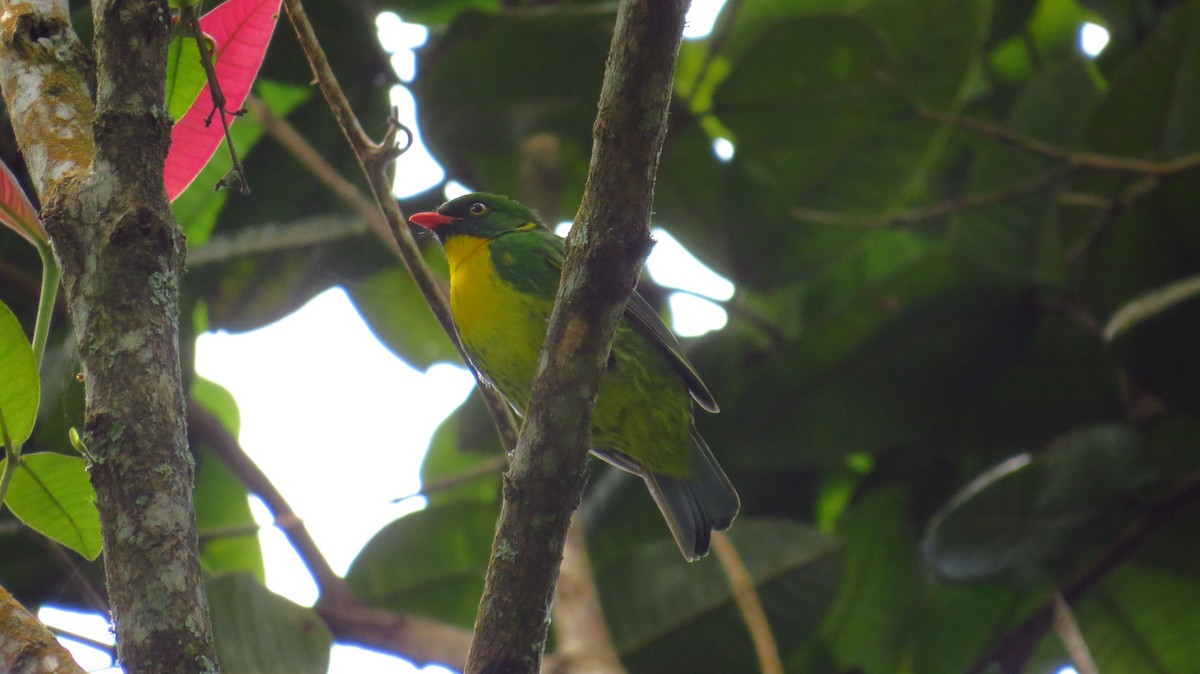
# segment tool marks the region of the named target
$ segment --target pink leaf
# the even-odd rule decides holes
[[[38,213],[28,198],[10,169],[0,161],[0,220],[35,245],[41,245],[48,242],[48,238],[41,224]]]
[[[216,41],[215,70],[222,90],[227,100],[225,109],[232,112],[241,108],[259,71],[279,15],[281,0],[228,0],[200,18],[201,29]],[[206,83],[193,105],[175,125],[172,132],[172,144],[166,160],[164,178],[169,199],[173,201],[185,190],[209,161],[224,139],[219,113],[213,115],[211,125],[205,126],[205,119],[214,111],[210,89]]]

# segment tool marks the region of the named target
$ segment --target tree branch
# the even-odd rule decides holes
[[[43,206],[42,217],[53,246],[75,331],[85,380],[86,431],[94,462],[91,468],[103,530],[107,580],[120,657],[126,673],[216,672],[216,658],[200,569],[192,503],[192,459],[187,449],[178,344],[179,283],[185,256],[184,238],[169,210],[162,174],[172,123],[163,106],[170,11],[165,0],[104,0],[93,3],[97,74],[93,79],[84,50],[70,27],[63,2],[40,1],[8,4],[0,14],[0,68],[7,107]],[[94,109],[87,82],[99,81]]]
[[[504,482],[504,500],[466,672],[537,672],[544,647],[549,610],[571,512],[577,507],[586,475],[587,440],[600,377],[619,320],[651,244],[648,227],[654,180],[663,139],[686,1],[633,0],[621,2],[601,92],[590,169],[582,204],[568,240],[563,275],[516,452]]]
[[[1047,188],[1073,174],[1078,167],[1066,166],[1049,172],[1018,184],[978,194],[971,194],[921,207],[890,214],[860,216],[796,207],[790,209],[791,216],[798,220],[821,224],[869,228],[907,225],[948,216],[997,204],[1019,196]]]
[[[8,591],[0,586],[0,671],[12,674],[86,674],[49,630],[39,620],[16,601]]]
[[[931,121],[964,129],[989,139],[1045,157],[1062,161],[1075,168],[1166,177],[1200,168],[1200,152],[1164,161],[1145,160],[1071,150],[1020,134],[1007,128],[974,118],[949,114],[922,107],[917,110],[918,115]]]

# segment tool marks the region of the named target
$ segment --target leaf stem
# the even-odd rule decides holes
[[[37,246],[42,263],[43,270],[40,296],[32,343],[32,347],[36,363],[40,371],[54,310],[60,278],[60,274],[49,245],[40,241]]]
[[[2,438],[5,450],[5,458],[4,469],[0,477],[0,510],[2,510],[9,485],[20,460],[20,448],[13,445],[2,409],[0,409],[0,438]]]

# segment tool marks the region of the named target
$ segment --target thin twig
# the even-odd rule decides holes
[[[486,476],[495,475],[502,472],[508,465],[508,458],[505,454],[493,458],[477,465],[460,473],[424,483],[419,491],[395,499],[394,502],[420,497],[427,497],[445,491]]]
[[[464,630],[420,617],[368,607],[356,596],[345,580],[335,573],[298,516],[265,474],[245,453],[236,440],[212,414],[193,401],[188,400],[188,426],[190,432],[203,439],[237,476],[242,483],[262,500],[316,582],[320,595],[315,609],[340,642],[354,643],[389,652],[420,662],[444,663],[462,669],[471,635]]]
[[[1060,593],[1056,592],[1053,597],[1054,628],[1079,674],[1099,674],[1093,658],[1071,609]]]
[[[1108,201],[1107,207],[1097,215],[1088,229],[1067,251],[1065,261],[1068,266],[1074,265],[1089,251],[1109,225],[1130,208],[1138,199],[1151,193],[1161,185],[1163,177],[1155,175],[1151,175],[1132,182],[1115,197]]]
[[[200,62],[205,72],[214,109],[205,119],[205,126],[210,125],[215,114],[219,116],[232,164],[230,171],[218,181],[214,189],[218,190],[232,184],[237,185],[238,191],[243,194],[250,194],[248,182],[231,137],[229,121],[225,115],[240,116],[245,111],[226,112],[227,100],[222,91],[213,61],[215,45],[206,37],[199,23],[196,6],[183,1],[179,5],[179,28],[196,42],[200,56]]]
[[[791,216],[796,219],[821,224],[868,228],[910,225],[916,223],[948,216],[997,204],[1022,195],[1043,190],[1073,174],[1079,168],[1069,165],[1048,172],[1029,180],[1010,186],[979,194],[971,194],[941,202],[892,214],[859,216],[797,207],[790,209]]]
[[[1076,168],[1147,175],[1171,176],[1200,167],[1200,152],[1163,161],[1145,160],[1071,150],[1018,133],[1010,129],[975,118],[945,113],[920,106],[916,111],[920,117],[943,124],[964,129],[995,141],[1046,157],[1063,161]]]
[[[471,363],[460,343],[445,295],[432,273],[424,262],[407,223],[392,193],[392,186],[387,174],[387,166],[397,156],[394,144],[395,135],[403,128],[392,118],[388,136],[383,144],[376,144],[365,134],[334,73],[299,0],[284,0],[284,6],[321,90],[351,147],[371,187],[377,206],[382,213],[398,247],[399,255],[431,309],[458,350],[464,363],[471,367],[505,447],[510,452],[516,445],[517,425],[510,408],[494,389],[486,385]]]
[[[221,459],[238,477],[241,482],[264,502],[278,527],[282,530],[298,553],[323,595],[344,590],[343,581],[333,570],[298,516],[267,476],[245,453],[236,440],[209,411],[189,398],[187,405],[188,425],[189,431],[204,439]]]
[[[712,538],[712,547],[729,581],[735,602],[752,639],[762,674],[783,674],[784,670],[776,642],[753,580],[740,555],[730,538],[723,532],[714,532]]]

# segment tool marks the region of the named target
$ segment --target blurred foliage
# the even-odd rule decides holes
[[[684,43],[656,193],[655,221],[737,286],[726,327],[684,345],[723,408],[698,425],[744,498],[744,511],[730,533],[757,582],[788,672],[943,673],[968,671],[1003,645],[1034,673],[1057,671],[1067,656],[1053,632],[1017,630],[1056,587],[1083,583],[1076,618],[1102,672],[1195,670],[1200,538],[1195,494],[1200,466],[1196,277],[1200,272],[1200,170],[1167,170],[1200,163],[1200,4],[1160,0],[730,0],[709,37]],[[581,195],[613,9],[612,3],[387,0],[375,6],[431,26],[414,83],[423,137],[452,180],[573,213]],[[246,157],[253,195],[195,195],[187,223],[196,255],[209,251],[187,280],[188,329],[249,329],[277,319],[330,285],[345,285],[375,333],[398,355],[421,367],[455,355],[396,262],[299,163],[268,137]],[[753,671],[753,649],[715,559],[683,564],[639,482],[597,465],[583,507],[603,604],[624,662],[635,672]],[[466,626],[473,616],[500,492],[497,473],[433,494],[430,508],[390,524],[365,548],[350,570],[351,585],[371,602]],[[372,46],[373,18],[359,2],[328,0],[308,7],[344,88],[372,134],[384,130],[390,75],[386,55]],[[289,30],[280,30],[257,93],[353,182],[360,176],[320,97],[301,94],[312,78]],[[88,604],[95,566],[36,562],[47,553],[25,533],[0,520],[0,581],[26,603]],[[499,454],[488,417],[474,398],[438,430],[422,474],[429,484],[477,469]],[[45,393],[30,451],[62,447],[47,429],[82,424],[66,321],[59,318],[47,358]],[[0,233],[0,292],[24,325],[31,325],[39,263],[34,252],[8,231]],[[200,444],[202,521],[215,528],[249,524],[248,512],[220,504],[245,497]],[[243,540],[223,550],[207,541],[207,570],[261,572],[261,559]],[[1077,36],[1083,20],[1106,26],[1113,40],[1096,59],[1080,54]],[[435,206],[442,194],[435,189],[404,201],[405,210]],[[1141,526],[1147,533],[1142,547],[1119,548],[1123,535]],[[711,149],[716,138],[731,141],[735,155],[724,162]],[[21,166],[7,137],[0,150],[10,166]],[[985,123],[970,128],[945,121],[960,116]],[[205,406],[226,406],[209,390]]]

